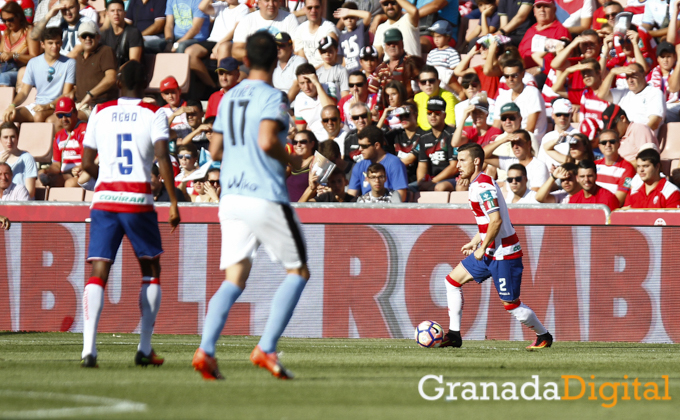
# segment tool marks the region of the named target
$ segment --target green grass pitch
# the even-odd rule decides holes
[[[153,419],[423,419],[435,418],[476,419],[544,418],[551,419],[677,419],[680,408],[680,346],[660,344],[556,342],[553,348],[535,352],[524,351],[528,342],[466,341],[462,349],[421,349],[411,340],[333,339],[303,339],[283,338],[279,344],[282,362],[298,376],[293,381],[280,381],[250,363],[249,355],[258,337],[224,336],[218,344],[217,356],[226,381],[206,382],[191,368],[191,358],[200,340],[198,336],[154,336],[154,349],[167,360],[161,368],[136,368],[133,362],[138,336],[133,334],[99,334],[99,369],[80,369],[81,335],[68,333],[6,333],[0,333],[0,418]],[[418,384],[422,376],[443,375],[443,382],[497,382],[500,392],[505,381],[520,385],[532,381],[531,375],[539,375],[541,393],[545,382],[557,382],[561,396],[565,385],[561,375],[577,375],[594,384],[597,400],[588,400],[590,388],[580,400],[543,401],[463,401],[460,388],[455,389],[456,401],[446,401],[449,389],[445,387],[444,398],[428,402],[419,395]],[[606,382],[625,382],[623,375],[628,375],[629,393],[633,397],[632,380],[637,377],[641,383],[657,382],[661,398],[664,394],[664,375],[669,375],[669,400],[621,400],[623,386],[618,387],[618,402],[613,408],[604,408],[598,394],[600,385]],[[427,381],[424,391],[434,395],[435,382]],[[483,395],[478,385],[477,396]]]

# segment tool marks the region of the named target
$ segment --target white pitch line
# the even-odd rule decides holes
[[[147,407],[145,404],[127,400],[105,397],[76,394],[69,394],[46,392],[22,391],[0,390],[0,397],[8,397],[38,399],[49,399],[82,403],[97,404],[94,406],[89,406],[65,408],[32,410],[16,411],[0,411],[0,418],[57,418],[79,416],[88,416],[113,413],[146,411]]]

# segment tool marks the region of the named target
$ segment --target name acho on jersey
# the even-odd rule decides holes
[[[169,131],[166,115],[159,107],[131,98],[121,98],[97,105],[94,109],[89,119],[83,146],[97,150],[99,158],[99,173],[92,202],[92,209],[123,213],[145,212],[153,211],[154,201],[150,182],[151,168],[155,159],[154,146],[157,141],[168,141]]]
[[[502,220],[500,229],[494,240],[485,251],[485,255],[496,260],[513,259],[522,257],[523,253],[520,243],[509,217],[508,209],[499,186],[495,182],[491,177],[482,172],[470,185],[469,190],[469,201],[483,242],[485,238],[490,220],[489,215],[495,212],[499,212]]]

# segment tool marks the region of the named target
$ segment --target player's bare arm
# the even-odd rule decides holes
[[[494,241],[500,230],[502,222],[502,219],[499,211],[495,211],[495,212],[488,214],[489,222],[486,235],[484,240],[479,248],[474,251],[475,258],[478,260],[482,260],[486,250],[493,241]]]
[[[473,253],[478,246],[481,241],[481,237],[478,231],[476,234],[470,242],[466,244],[461,248],[461,252],[466,256],[468,256]]]
[[[92,179],[98,179],[99,165],[95,161],[97,154],[97,150],[85,146],[83,149],[82,165],[82,169],[92,177]]]
[[[172,166],[169,156],[168,141],[157,141],[154,145],[154,153],[156,158],[158,159],[159,173],[162,178],[170,200],[169,218],[168,223],[172,226],[171,232],[174,232],[180,221],[180,217],[177,203]]]
[[[270,120],[262,120],[259,128],[258,143],[259,147],[266,153],[273,158],[276,159],[284,165],[290,165],[295,169],[300,168],[302,161],[301,156],[289,154],[279,140],[277,135],[282,129],[280,121]]]

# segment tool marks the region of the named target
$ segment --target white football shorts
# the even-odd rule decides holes
[[[219,209],[219,214],[222,236],[222,243],[220,267],[223,270],[247,258],[253,260],[260,245],[263,245],[273,261],[281,262],[285,269],[294,269],[302,267],[307,261],[306,245],[299,220],[295,212],[290,206],[258,198],[236,195],[226,195],[220,198]]]

